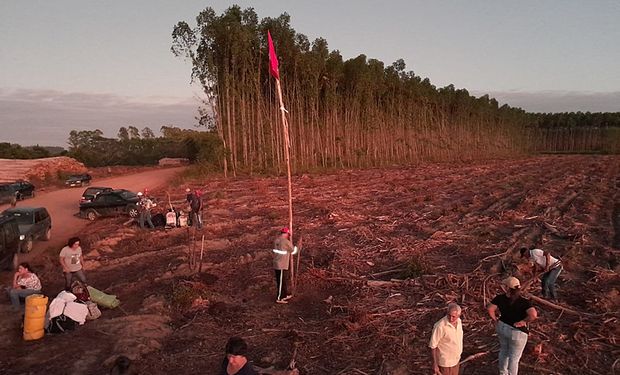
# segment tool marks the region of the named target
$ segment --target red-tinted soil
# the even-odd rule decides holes
[[[142,374],[215,374],[220,361],[227,337],[239,334],[250,343],[250,357],[261,367],[285,368],[294,354],[300,374],[431,374],[431,364],[427,345],[433,323],[441,317],[447,302],[456,301],[462,305],[465,336],[463,358],[476,353],[490,352],[464,364],[463,374],[496,374],[498,342],[483,305],[499,292],[500,280],[510,272],[519,274],[516,265],[519,246],[535,244],[562,258],[565,269],[559,280],[560,305],[594,316],[578,316],[535,303],[541,318],[533,324],[519,374],[607,374],[619,367],[619,286],[618,265],[620,158],[609,156],[556,156],[463,165],[435,164],[402,169],[347,171],[324,175],[306,175],[294,178],[295,238],[304,237],[297,293],[288,305],[276,305],[270,248],[278,229],[288,222],[285,178],[212,179],[202,184],[207,196],[203,273],[192,272],[188,265],[188,237],[194,236],[196,253],[201,252],[200,233],[180,229],[143,232],[122,226],[120,220],[102,220],[88,227],[84,236],[89,282],[96,287],[120,297],[122,309],[104,310],[101,318],[78,328],[75,332],[28,343],[20,340],[19,320],[9,316],[0,327],[0,365],[6,374],[105,374],[115,356],[123,353],[134,359],[133,370]],[[63,287],[54,253],[37,260],[48,295]],[[183,189],[170,187],[174,199],[183,200]],[[539,282],[529,289],[533,295],[539,295]],[[3,307],[3,317],[11,314]]]

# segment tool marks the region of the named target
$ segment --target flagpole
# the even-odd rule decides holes
[[[270,33],[268,29],[267,34],[269,51],[270,73],[276,80],[276,86],[280,107],[285,153],[285,158],[287,166],[288,193],[289,215],[289,239],[293,244],[293,218],[292,195],[292,185],[290,159],[290,137],[288,123],[286,116],[287,112],[284,105],[280,80],[277,56]],[[296,287],[295,274],[294,254],[289,257],[289,264],[292,292],[294,292]]]
[[[290,160],[290,141],[288,123],[286,116],[286,110],[284,106],[283,97],[281,87],[280,80],[276,78],[276,85],[280,108],[283,130],[285,153],[285,159],[287,167],[288,195],[289,219],[290,240],[293,244],[293,216],[292,193],[292,184]],[[290,268],[291,286],[294,293],[296,285],[295,278],[295,270],[293,256],[291,256],[289,268]]]

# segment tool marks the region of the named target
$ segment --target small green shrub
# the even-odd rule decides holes
[[[416,278],[422,276],[422,275],[431,273],[431,268],[426,261],[420,256],[416,256],[409,261],[406,265],[405,269],[401,275],[401,278],[406,279],[412,278]]]

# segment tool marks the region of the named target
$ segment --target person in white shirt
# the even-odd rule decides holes
[[[563,269],[562,264],[560,260],[552,256],[549,252],[538,249],[533,246],[529,250],[524,247],[520,249],[521,257],[526,259],[534,264],[534,270],[539,269],[545,272],[544,273],[541,278],[542,286],[542,294],[544,298],[557,300],[557,297],[555,285],[559,275]]]
[[[444,317],[435,323],[429,344],[432,353],[433,365],[433,375],[459,375],[459,363],[463,348],[463,334],[462,323],[460,318],[461,312],[461,307],[455,303],[450,303],[447,308],[447,312]]]
[[[59,259],[65,278],[65,290],[70,291],[71,286],[74,276],[85,284],[86,284],[86,277],[83,270],[83,266],[84,262],[83,257],[82,250],[80,246],[80,239],[77,237],[73,237],[68,240],[67,246],[63,247],[59,255]]]

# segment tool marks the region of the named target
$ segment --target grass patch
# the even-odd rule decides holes
[[[416,256],[408,261],[405,268],[401,275],[401,279],[406,279],[415,278],[419,277],[423,275],[432,273],[432,269],[426,260],[421,256]]]
[[[182,280],[172,285],[172,292],[170,295],[170,303],[173,309],[181,311],[185,311],[191,308],[194,301],[200,298],[207,299],[208,293],[206,285],[196,282],[191,282]]]

